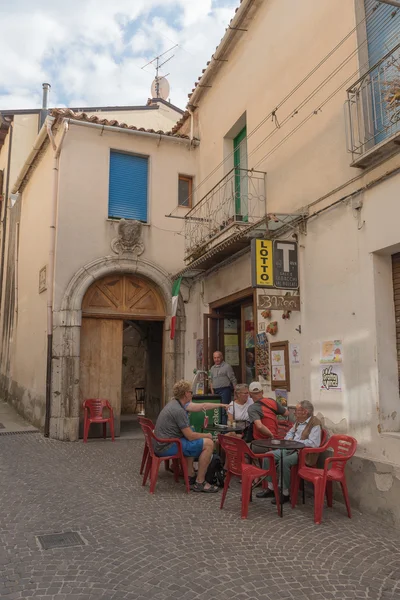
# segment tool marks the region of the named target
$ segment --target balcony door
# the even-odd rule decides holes
[[[247,130],[245,126],[233,140],[234,152],[235,183],[234,206],[235,221],[241,221],[248,222],[248,178],[247,171],[248,165],[247,142]]]

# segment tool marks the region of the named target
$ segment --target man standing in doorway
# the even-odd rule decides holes
[[[219,351],[215,351],[213,355],[214,364],[211,368],[210,385],[212,393],[220,396],[223,404],[228,405],[231,403],[232,397],[232,390],[237,383],[237,381],[234,373],[232,367],[223,360],[223,354]],[[225,411],[222,411],[221,421],[223,425],[227,423],[227,415]]]

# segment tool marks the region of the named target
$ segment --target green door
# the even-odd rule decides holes
[[[247,139],[246,141],[247,131],[245,126],[233,140],[234,150],[235,185],[235,220],[248,222],[248,195],[247,190],[248,186],[247,175]]]

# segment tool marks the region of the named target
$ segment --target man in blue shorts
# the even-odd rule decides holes
[[[194,492],[214,493],[218,491],[218,487],[211,485],[205,481],[205,476],[213,451],[213,442],[211,433],[197,433],[190,428],[188,411],[197,410],[198,405],[191,403],[192,394],[191,385],[187,381],[181,380],[176,383],[173,388],[174,398],[167,403],[160,413],[157,419],[154,433],[160,439],[179,438],[182,444],[183,454],[187,458],[189,475],[193,474],[193,459],[199,456],[197,477],[191,488]],[[167,456],[177,452],[177,444],[154,442],[154,450],[158,456]],[[198,410],[214,408],[219,405],[203,403]]]

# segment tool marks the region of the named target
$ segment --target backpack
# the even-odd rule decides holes
[[[254,423],[249,423],[249,425],[245,428],[243,436],[244,441],[247,443],[254,441],[254,437],[253,433]],[[267,405],[263,401],[263,399],[257,401],[264,406],[272,412],[278,417],[279,413],[271,407]]]
[[[213,454],[205,476],[205,480],[211,485],[215,485],[219,487],[224,487],[225,476],[225,472],[223,466],[220,456],[217,454]]]

